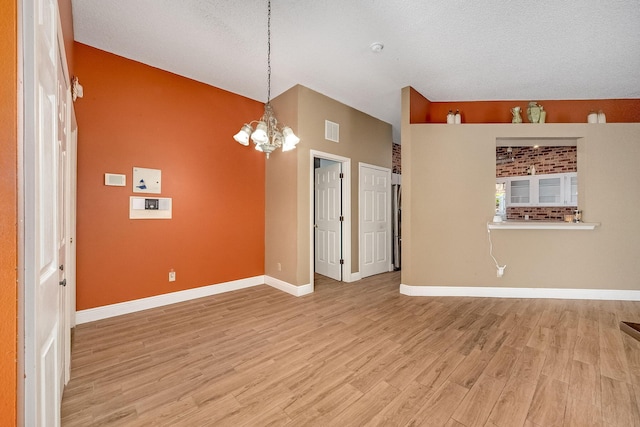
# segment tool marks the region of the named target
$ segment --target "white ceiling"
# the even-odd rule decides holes
[[[480,1],[445,0],[272,0],[272,98],[298,83],[392,124],[395,143],[400,141],[400,89],[409,85],[433,101],[586,99],[611,98],[640,98],[640,0],[502,0]],[[260,101],[266,101],[267,0],[72,0],[75,39],[79,42]],[[384,42],[383,52],[373,53],[369,47],[374,42]]]

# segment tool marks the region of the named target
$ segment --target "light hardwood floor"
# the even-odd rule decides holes
[[[298,299],[265,285],[77,326],[74,333],[71,379],[65,391],[62,408],[62,426],[143,426],[150,425],[185,426],[402,426],[406,425],[515,427],[520,426],[640,426],[640,344],[619,330],[619,320],[640,322],[640,302],[442,297],[408,297],[399,294],[399,272],[374,276],[355,283],[341,284],[318,276],[315,293]]]

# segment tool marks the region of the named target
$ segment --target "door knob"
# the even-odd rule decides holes
[[[66,279],[63,279],[63,280],[59,282],[60,287],[61,286],[65,286],[66,288]]]

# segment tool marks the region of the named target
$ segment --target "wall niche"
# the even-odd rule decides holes
[[[496,179],[533,175],[542,175],[577,172],[577,149],[575,139],[570,140],[534,141],[525,143],[521,140],[498,140],[496,148]],[[509,206],[505,199],[505,187],[496,184],[496,205],[497,213],[502,215],[505,220],[524,220],[563,221],[566,215],[572,215],[577,206]]]

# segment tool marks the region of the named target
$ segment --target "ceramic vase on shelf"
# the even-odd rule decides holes
[[[544,107],[540,106],[540,118],[539,123],[545,123],[546,121],[546,111],[542,108]]]
[[[457,124],[461,124],[461,115],[459,111],[460,110],[456,110],[456,113],[454,117],[454,123]]]
[[[512,123],[522,123],[521,111],[521,107],[517,106],[512,108],[511,107],[512,119]]]
[[[537,102],[531,101],[528,105],[527,112],[527,116],[530,123],[538,123],[540,122],[541,110],[542,112],[541,106],[538,105]]]
[[[447,113],[447,118],[446,123],[449,124],[454,124],[455,122],[455,114],[451,111],[453,110],[449,110],[448,115]]]
[[[601,110],[600,109],[597,115],[597,123],[606,123],[606,118],[605,113]]]
[[[587,119],[587,123],[598,123],[598,114],[594,111],[592,111],[588,114]]]

